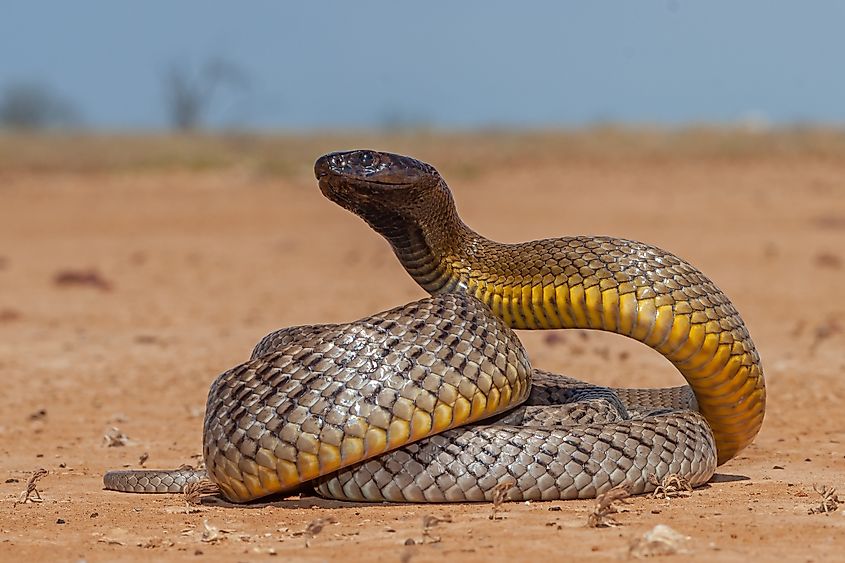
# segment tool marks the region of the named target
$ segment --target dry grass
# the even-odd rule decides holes
[[[305,539],[305,547],[309,548],[312,542],[323,530],[328,525],[337,523],[337,520],[333,517],[330,516],[325,518],[318,518],[310,522],[306,527],[304,531]]]
[[[198,481],[189,483],[185,487],[183,491],[187,505],[199,505],[203,495],[218,494],[220,491],[219,487],[209,479],[202,479]]]
[[[452,517],[448,515],[442,516],[425,515],[422,520],[422,539],[420,543],[440,543],[441,538],[432,534],[432,529],[440,524],[447,523],[452,523]]]
[[[688,479],[680,474],[672,473],[665,476],[659,483],[654,475],[649,475],[649,482],[655,485],[655,489],[652,494],[652,498],[657,498],[668,499],[682,497],[687,497],[691,496],[693,489]]]
[[[829,487],[825,485],[820,486],[820,487],[814,484],[812,489],[822,497],[821,504],[808,510],[808,514],[826,514],[837,510],[840,503],[845,502],[839,498],[834,487]]]
[[[496,520],[501,507],[506,498],[507,493],[516,483],[512,481],[508,481],[497,484],[493,489],[492,511],[488,519]]]
[[[596,497],[596,507],[589,515],[587,521],[587,527],[595,528],[606,527],[614,527],[620,525],[612,516],[620,511],[614,503],[627,504],[626,500],[630,495],[630,489],[628,483],[623,483]]]
[[[131,442],[127,435],[122,432],[118,427],[110,427],[103,436],[103,445],[106,447],[122,447],[127,445]]]
[[[728,127],[702,127],[675,130],[644,127],[596,127],[578,130],[453,132],[420,130],[395,133],[355,132],[303,135],[230,133],[198,135],[129,134],[125,135],[79,134],[0,134],[0,174],[14,172],[86,172],[208,171],[237,168],[275,176],[309,175],[315,155],[345,148],[365,147],[409,153],[437,162],[440,170],[454,177],[474,176],[484,171],[478,166],[488,157],[503,166],[515,161],[543,163],[601,159],[659,159],[669,157],[719,158],[749,158],[778,156],[831,158],[845,156],[845,131],[832,128],[797,128],[760,132]]]
[[[821,344],[832,337],[844,333],[845,329],[839,319],[833,316],[829,316],[814,328],[812,335],[813,339],[810,345],[809,350],[810,354],[815,354]]]
[[[32,473],[28,480],[24,492],[23,490],[15,504],[37,503],[44,502],[37,488],[37,482],[48,474],[47,470],[43,468],[40,468]]]

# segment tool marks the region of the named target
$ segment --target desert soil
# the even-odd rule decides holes
[[[594,501],[507,503],[492,521],[490,505],[368,505],[328,501],[306,496],[235,507],[208,496],[200,507],[189,507],[181,495],[133,495],[102,491],[102,474],[109,469],[144,466],[167,468],[199,461],[204,404],[209,384],[218,373],[245,360],[255,342],[267,332],[288,325],[347,321],[425,296],[394,259],[387,244],[358,219],[322,197],[309,170],[321,152],[357,145],[354,137],[281,142],[295,157],[278,170],[256,165],[248,145],[220,163],[97,164],[97,155],[87,154],[88,166],[75,166],[72,154],[48,166],[38,166],[40,156],[74,149],[71,141],[16,157],[14,140],[5,139],[0,168],[0,503],[0,561],[274,560],[297,561],[438,561],[451,556],[467,561],[626,559],[635,540],[661,523],[686,536],[679,560],[735,561],[756,560],[821,561],[845,558],[845,506],[828,514],[808,513],[823,501],[813,487],[845,487],[845,324],[845,154],[828,154],[776,142],[771,150],[682,150],[664,142],[654,150],[568,152],[569,143],[549,144],[536,159],[519,138],[491,143],[474,138],[366,139],[360,143],[411,153],[442,168],[466,222],[492,239],[514,241],[573,234],[603,234],[646,241],[685,257],[715,280],[741,311],[763,359],[769,396],[766,423],[753,445],[719,469],[712,483],[681,499],[633,498],[616,517],[618,527],[587,528]],[[520,332],[535,366],[618,386],[676,385],[680,378],[660,355],[623,338],[594,332]],[[43,502],[17,503],[30,475],[41,467],[48,473],[35,484]],[[125,444],[108,446],[105,434],[125,436]],[[318,518],[326,524],[318,534],[303,533]],[[112,141],[96,141],[106,159]]]

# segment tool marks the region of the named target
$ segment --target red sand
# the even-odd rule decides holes
[[[307,498],[236,507],[207,505],[188,512],[181,496],[126,495],[101,490],[101,475],[110,468],[137,467],[140,454],[149,453],[148,467],[177,467],[199,453],[203,409],[209,382],[220,372],[244,360],[259,337],[280,326],[350,320],[424,296],[393,257],[386,243],[355,217],[321,197],[306,164],[286,176],[263,176],[237,167],[208,171],[0,171],[0,369],[5,387],[0,402],[0,451],[4,459],[0,487],[0,560],[194,560],[199,554],[226,561],[271,558],[271,552],[290,560],[438,561],[454,555],[466,561],[625,558],[632,541],[661,522],[688,536],[686,558],[714,561],[839,559],[845,548],[845,508],[827,515],[807,514],[822,501],[812,484],[842,487],[845,470],[845,416],[843,264],[845,253],[845,160],[784,153],[736,157],[677,156],[528,161],[502,153],[501,165],[487,169],[467,150],[467,172],[448,177],[465,222],[491,238],[508,241],[572,234],[605,234],[647,241],[677,253],[701,268],[729,295],[743,315],[762,355],[769,392],[768,415],[756,443],[720,469],[712,484],[683,499],[634,498],[618,518],[620,528],[592,529],[584,526],[593,501],[506,504],[500,520],[490,520],[491,505],[423,506],[356,505]],[[599,382],[636,386],[677,384],[679,377],[658,354],[618,336],[573,331],[521,333],[535,366]],[[42,467],[50,473],[37,483],[44,502],[13,505],[32,471]],[[115,426],[131,439],[125,447],[104,447],[102,436]],[[306,547],[302,531],[317,518],[334,518]],[[423,518],[428,514],[453,520],[433,526],[423,546]],[[204,524],[226,530],[217,541],[203,541]],[[416,155],[439,164],[429,144]]]

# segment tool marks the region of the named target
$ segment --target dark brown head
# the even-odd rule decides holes
[[[343,152],[330,153],[319,158],[315,165],[315,172],[321,191],[326,197],[360,216],[380,232],[384,226],[396,226],[396,222],[421,219],[420,213],[430,214],[452,206],[451,195],[437,170],[430,165],[406,156],[369,150],[355,150]]]

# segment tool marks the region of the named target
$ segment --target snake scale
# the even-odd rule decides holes
[[[625,482],[634,494],[651,490],[663,477],[676,472],[698,486],[752,441],[762,425],[765,408],[765,386],[759,357],[743,322],[726,296],[696,268],[670,253],[639,242],[605,237],[566,237],[515,244],[493,243],[462,223],[446,183],[432,166],[408,157],[366,150],[326,154],[314,166],[323,195],[361,217],[389,242],[404,268],[432,297],[346,324],[291,327],[271,333],[258,343],[249,361],[220,375],[210,387],[204,426],[204,456],[207,475],[230,501],[240,502],[310,487],[323,496],[350,500],[424,502],[491,500],[497,486],[506,484],[508,500],[590,498]],[[685,378],[689,386],[661,389],[608,389],[532,368],[513,329],[594,328],[629,336],[662,353]],[[174,471],[111,471],[103,477],[107,489],[135,492],[177,492],[206,473],[182,468]]]

